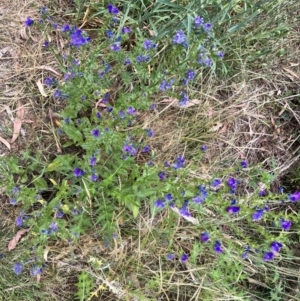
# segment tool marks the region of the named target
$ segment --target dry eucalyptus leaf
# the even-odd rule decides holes
[[[47,247],[46,248],[44,251],[43,257],[46,262],[48,261],[48,254],[50,250],[50,247],[49,246]]]
[[[10,251],[16,248],[17,245],[22,236],[26,233],[29,232],[29,229],[21,229],[23,230],[19,230],[15,236],[11,239],[8,245],[8,250]]]
[[[45,93],[43,85],[41,82],[41,80],[38,80],[36,83],[40,92],[42,96],[46,97],[49,96]]]
[[[20,35],[23,39],[27,40],[28,38],[26,31],[26,27],[22,27],[20,31]]]
[[[13,143],[18,137],[19,136],[22,124],[22,121],[24,117],[24,108],[21,102],[22,101],[18,101],[17,105],[17,109],[16,116],[13,122],[14,123],[13,136],[11,140],[11,143]]]
[[[293,71],[287,68],[283,67],[283,71],[284,70],[294,77],[298,79],[299,79],[299,76]]]
[[[10,143],[6,140],[0,136],[0,140],[10,151],[11,148]]]
[[[37,69],[43,70],[47,70],[52,72],[57,75],[61,75],[51,67],[42,65],[42,66],[37,67]]]

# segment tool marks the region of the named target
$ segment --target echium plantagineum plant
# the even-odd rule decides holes
[[[66,24],[58,25],[48,18],[46,9],[42,10],[42,24],[48,22],[69,42],[68,53],[62,53],[58,59],[64,72],[63,79],[48,77],[44,82],[47,89],[52,89],[54,101],[65,105],[60,114],[62,118],[57,134],[64,148],[64,154],[60,154],[50,163],[43,161],[40,155],[33,159],[27,151],[22,156],[23,169],[19,165],[16,157],[1,158],[1,172],[5,177],[4,184],[11,205],[16,207],[19,213],[15,221],[17,228],[30,228],[27,240],[31,247],[21,260],[15,263],[14,272],[19,275],[26,265],[31,265],[31,275],[41,274],[44,267],[42,261],[44,249],[51,240],[61,239],[70,243],[79,239],[80,235],[93,228],[113,236],[115,216],[126,206],[134,217],[138,215],[141,204],[151,204],[154,213],[169,208],[187,220],[192,217],[202,221],[206,209],[222,217],[231,234],[243,237],[244,247],[227,240],[218,226],[219,221],[199,225],[199,238],[203,243],[203,247],[220,254],[236,249],[245,259],[249,252],[259,249],[266,252],[259,257],[265,260],[271,260],[278,255],[286,241],[285,231],[289,231],[293,225],[290,217],[280,213],[278,217],[272,210],[273,200],[267,201],[267,191],[259,191],[247,202],[236,194],[240,181],[245,181],[248,167],[244,160],[234,174],[224,171],[223,177],[213,179],[209,182],[198,183],[198,179],[190,178],[185,158],[179,155],[171,162],[165,162],[161,167],[151,146],[151,139],[155,139],[155,132],[150,126],[142,130],[136,117],[142,112],[154,109],[151,99],[158,93],[169,93],[178,97],[180,106],[185,106],[189,100],[189,89],[203,68],[215,68],[218,60],[224,58],[224,53],[213,44],[213,27],[199,16],[195,16],[193,30],[188,37],[184,29],[177,30],[170,39],[158,42],[149,37],[137,36],[135,28],[123,22],[122,14],[117,7],[109,4],[104,26],[99,32],[99,37],[94,41],[84,31],[73,25]],[[265,222],[274,218],[283,231],[275,237],[265,230]],[[259,240],[250,236],[237,224],[240,220],[259,234]],[[300,193],[296,192],[287,198],[292,202],[300,201]],[[161,57],[159,50],[167,44],[167,56]],[[189,261],[189,254],[184,253],[181,258],[182,263]],[[36,23],[28,17],[25,22],[26,26],[32,26]],[[54,50],[48,40],[44,46],[50,51]],[[207,150],[207,146],[201,146],[203,153]],[[34,255],[36,260],[27,260]],[[194,163],[189,159],[189,167]],[[172,254],[167,258],[174,259]]]

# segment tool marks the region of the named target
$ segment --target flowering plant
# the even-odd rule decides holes
[[[82,234],[87,233],[93,229],[95,235],[104,234],[111,238],[117,229],[120,216],[125,220],[140,215],[140,209],[149,206],[154,217],[168,210],[186,222],[195,224],[199,231],[199,252],[213,252],[217,256],[229,256],[237,253],[245,260],[248,256],[257,261],[272,261],[283,252],[287,241],[286,234],[293,226],[293,215],[275,212],[274,208],[283,202],[296,202],[300,200],[300,192],[289,195],[280,195],[280,201],[269,190],[274,177],[266,172],[259,169],[263,186],[259,187],[256,169],[243,160],[238,166],[210,179],[200,180],[190,172],[198,168],[193,159],[177,153],[170,162],[160,162],[158,152],[151,146],[156,134],[154,121],[141,122],[140,117],[144,115],[155,116],[159,104],[154,100],[161,95],[178,99],[178,109],[185,109],[197,87],[197,78],[207,71],[214,72],[225,54],[215,37],[213,25],[199,15],[194,16],[190,33],[182,29],[174,30],[172,38],[166,36],[160,41],[140,31],[136,35],[134,25],[126,24],[126,18],[116,6],[109,4],[104,18],[104,25],[94,40],[84,30],[69,24],[55,24],[54,28],[68,41],[68,53],[60,54],[57,58],[64,73],[63,79],[50,77],[45,78],[44,85],[49,92],[53,92],[53,101],[64,108],[59,114],[61,119],[56,125],[56,137],[64,153],[57,152],[55,159],[45,161],[39,153],[34,159],[29,152],[24,152],[19,161],[17,157],[1,158],[0,167],[4,177],[3,181],[10,204],[19,210],[14,222],[18,228],[30,229],[27,239],[30,249],[23,259],[15,263],[13,270],[18,275],[23,271],[28,259],[34,253],[36,258],[30,273],[36,275],[42,273],[44,266],[42,258],[47,245],[58,239],[71,243],[78,240]],[[181,254],[180,264],[187,264],[195,258],[190,250]],[[275,223],[278,234],[265,230],[271,221]],[[207,145],[197,145],[202,157],[208,149]],[[243,190],[239,191],[239,187],[244,187],[250,182],[248,198]],[[27,17],[25,26],[32,26],[36,23]],[[54,46],[47,40],[44,46],[51,51]],[[163,61],[159,54],[163,49],[168,54]],[[170,253],[167,257],[171,262],[176,256]],[[44,22],[50,22],[43,11]]]

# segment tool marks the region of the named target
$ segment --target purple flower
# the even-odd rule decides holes
[[[61,29],[62,32],[69,32],[71,29],[69,25],[70,24],[64,24]]]
[[[131,155],[136,155],[138,151],[133,145],[129,144],[126,142],[123,147],[122,150],[122,151]]]
[[[277,242],[275,241],[271,243],[270,246],[270,250],[274,253],[276,254],[280,252],[280,251],[283,246],[280,242]]]
[[[210,238],[210,236],[208,232],[204,232],[200,235],[202,236],[200,237],[202,242],[208,242]]]
[[[17,216],[19,217],[16,217],[15,222],[16,222],[16,226],[21,227],[23,224],[23,218],[21,216]]]
[[[201,149],[204,153],[207,149],[207,145],[202,145],[201,148]]]
[[[73,216],[74,215],[78,215],[79,212],[75,207],[72,211]]]
[[[281,219],[280,224],[281,222],[281,228],[282,226],[283,230],[287,231],[290,230],[291,226],[292,226],[292,222],[287,220]]]
[[[185,203],[179,210],[180,214],[185,217],[190,217],[191,215],[189,211],[188,210],[188,201],[185,201]]]
[[[107,37],[110,38],[112,38],[114,36],[114,32],[113,34],[112,30],[106,30],[106,32],[105,32]]]
[[[198,189],[199,188],[200,197],[201,195],[204,200],[207,198],[207,191],[205,186],[203,185],[199,185]]]
[[[299,192],[295,192],[289,196],[289,200],[293,202],[296,202],[300,200],[300,190]]]
[[[165,180],[167,176],[165,172],[164,171],[160,171],[158,174],[158,176],[161,181]]]
[[[216,241],[213,248],[215,252],[220,254],[223,253],[223,250],[220,242],[218,241]]]
[[[172,80],[169,82],[168,82],[165,80],[163,80],[159,86],[159,88],[162,92],[163,91],[171,89],[172,85],[174,81]]]
[[[176,170],[180,168],[184,168],[184,163],[185,161],[183,157],[182,156],[178,156],[177,158],[177,162],[173,165],[174,169]]]
[[[132,107],[130,107],[127,109],[127,113],[130,115],[135,115],[136,113],[136,109]]]
[[[186,91],[182,91],[180,101],[178,103],[179,106],[183,106],[186,105],[189,100],[188,96]]]
[[[43,14],[45,14],[47,11],[47,9],[44,5],[41,9],[40,13]]]
[[[221,181],[219,178],[217,178],[213,180],[211,184],[212,187],[216,187],[220,186],[222,182]]]
[[[28,27],[32,26],[34,23],[34,21],[29,17],[27,17],[25,21],[25,26]]]
[[[169,162],[167,161],[165,161],[164,164],[165,167],[168,168],[171,166]]]
[[[30,271],[30,275],[33,276],[41,275],[43,271],[43,268],[41,267],[34,266]]]
[[[146,133],[149,138],[153,137],[154,136],[154,132],[151,128],[147,128],[149,129],[146,129]]]
[[[183,31],[184,30],[181,30],[177,31],[177,32],[173,38],[173,43],[176,44],[182,44],[186,42],[186,36]]]
[[[147,146],[143,147],[142,152],[145,153],[150,151],[150,146],[146,145]]]
[[[14,194],[18,193],[20,189],[18,188],[20,187],[15,186],[12,190],[12,194]]]
[[[124,111],[120,110],[119,113],[120,118],[123,119],[127,116],[126,115]]]
[[[86,44],[90,41],[90,38],[82,35],[82,30],[78,29],[75,28],[72,32],[70,36],[71,40],[70,45],[75,47],[77,48]]]
[[[127,66],[131,64],[131,60],[128,58],[127,57],[124,61],[124,65]]]
[[[187,79],[189,80],[193,80],[195,76],[195,71],[191,70],[187,70],[186,73]]]
[[[111,4],[110,3],[107,7],[109,13],[112,14],[118,14],[119,13],[119,9]]]
[[[269,261],[274,259],[274,253],[272,252],[266,252],[263,256],[263,260],[265,261]]]
[[[13,270],[16,275],[22,274],[20,273],[22,272],[24,268],[22,264],[19,262],[18,262],[14,265]]]
[[[248,163],[245,161],[241,161],[241,167],[243,168],[247,168],[248,167]]]
[[[219,52],[218,50],[217,55],[219,58],[224,58],[225,54],[224,52],[220,51]]]
[[[91,132],[91,133],[94,137],[98,138],[100,134],[100,131],[97,129],[93,129]]]
[[[137,57],[137,63],[141,63],[145,60],[144,59],[143,55],[139,54]]]
[[[164,208],[165,206],[165,202],[163,200],[159,199],[155,201],[154,206],[157,208]]]
[[[49,227],[53,232],[57,232],[58,230],[58,226],[56,222],[52,222]]]
[[[174,258],[174,254],[170,253],[167,255],[168,260],[173,260]]]
[[[226,211],[231,214],[235,214],[239,212],[240,211],[240,207],[238,206],[230,206],[226,208]]]
[[[151,160],[147,163],[148,165],[149,166],[154,166],[154,162]]]
[[[50,46],[50,42],[48,41],[44,41],[43,47],[44,46],[46,48],[48,48]]]
[[[121,49],[120,42],[115,42],[117,43],[114,43],[110,45],[110,49],[115,52],[119,51]]]
[[[95,156],[93,155],[92,155],[89,161],[89,163],[91,166],[95,166],[97,164],[97,160]]]
[[[129,34],[131,31],[129,27],[123,27],[122,29],[122,33],[125,34]]]
[[[46,86],[51,87],[53,84],[53,80],[55,79],[48,77],[46,79],[45,77],[44,83]]]
[[[10,198],[9,201],[11,205],[15,205],[17,202],[17,200],[13,198]]]
[[[242,256],[242,259],[246,259],[248,256],[248,251],[246,251],[242,254],[241,258]]]
[[[62,92],[58,89],[57,89],[54,91],[54,95],[53,93],[54,98],[62,98]]]
[[[195,197],[192,199],[193,202],[197,204],[200,204],[205,200],[200,196],[199,195]]]
[[[236,190],[237,182],[233,177],[232,177],[228,179],[227,182],[227,183],[230,188],[230,193],[234,194]]]
[[[198,27],[203,24],[204,21],[202,17],[198,16],[196,16],[194,20],[194,23],[196,27]]]
[[[157,47],[156,46],[156,45],[153,41],[149,40],[146,39],[143,43],[143,47],[147,50],[149,50]]]
[[[173,198],[172,194],[168,193],[170,194],[165,195],[164,199],[167,201],[171,201]]]
[[[56,214],[56,218],[62,218],[64,215],[63,211],[57,211]]]
[[[261,189],[260,191],[259,189],[258,195],[261,197],[267,196],[268,193],[266,189]]]
[[[80,177],[84,175],[85,173],[83,170],[77,167],[77,169],[76,167],[73,171],[74,176],[76,177]]]
[[[257,209],[252,215],[252,220],[254,221],[258,221],[262,218],[264,214],[264,210],[262,209]]]
[[[212,26],[212,24],[210,23],[206,23],[202,25],[203,28],[205,32],[207,32],[211,30]]]
[[[98,175],[97,175],[93,173],[90,177],[90,180],[94,182],[96,182],[98,179]]]
[[[199,57],[198,63],[199,63],[208,67],[209,67],[213,64],[212,63],[211,59],[206,56],[202,54],[200,54]]]
[[[189,258],[187,254],[183,254],[181,257],[181,261],[182,263],[186,263],[188,259]]]

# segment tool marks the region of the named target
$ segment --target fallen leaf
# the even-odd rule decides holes
[[[210,119],[211,120],[213,115],[213,111],[212,108],[209,108],[208,113],[208,119]]]
[[[293,71],[287,68],[283,67],[283,71],[284,70],[287,72],[291,75],[298,79],[299,79],[299,76]]]
[[[26,27],[22,27],[20,31],[20,34],[23,39],[27,40],[28,38],[26,31]]]
[[[193,99],[189,101],[188,101],[186,105],[180,107],[184,108],[187,108],[191,107],[195,105],[198,105],[202,102],[198,99]]]
[[[29,119],[25,119],[24,118],[23,123],[34,123],[34,121]]]
[[[45,93],[43,85],[41,82],[41,80],[38,80],[36,83],[40,92],[42,96],[46,97],[49,96]]]
[[[0,136],[0,141],[10,150],[11,149],[10,144],[9,142]]]
[[[47,247],[46,248],[44,251],[43,257],[46,262],[48,261],[48,254],[50,250],[50,247],[49,246]]]
[[[227,130],[227,128],[228,124],[226,123],[221,129],[219,132],[221,134],[226,132]]]
[[[149,30],[150,37],[151,36],[156,36],[155,32],[153,30]]]
[[[51,67],[42,65],[42,66],[37,67],[37,69],[43,70],[47,70],[52,72],[56,74],[57,75],[61,75]]]
[[[11,140],[11,143],[13,143],[18,137],[19,136],[22,124],[22,122],[17,116],[14,120],[14,129],[13,136]]]
[[[19,100],[17,104],[17,109],[16,116],[22,120],[24,119],[25,111],[24,106],[23,106],[21,101]]]
[[[12,143],[18,138],[21,128],[22,124],[22,121],[24,117],[24,108],[21,102],[22,101],[18,101],[17,106],[16,118],[13,121],[14,125],[13,136],[11,140],[11,144]]]
[[[14,118],[12,113],[9,107],[5,105],[2,107],[4,107],[11,121],[14,122]]]
[[[21,238],[25,233],[29,232],[29,229],[21,229],[23,230],[19,230],[16,234],[10,241],[8,245],[8,250],[10,251],[16,248],[17,244]]]

